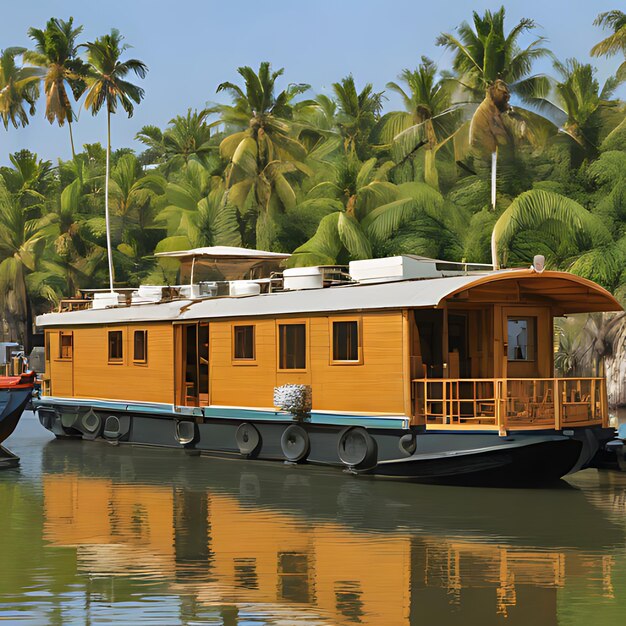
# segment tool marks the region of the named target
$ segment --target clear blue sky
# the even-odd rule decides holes
[[[80,0],[31,0],[4,4],[0,24],[0,48],[31,45],[26,33],[30,26],[43,27],[48,17],[73,18],[84,27],[84,38],[90,40],[117,26],[133,49],[129,52],[149,65],[149,75],[142,83],[147,95],[130,120],[122,112],[114,117],[112,137],[114,147],[131,146],[140,151],[142,145],[134,141],[135,133],[145,124],[164,126],[172,116],[217,100],[215,87],[224,80],[237,81],[236,67],[243,65],[258,67],[259,61],[268,60],[277,68],[285,67],[284,84],[303,81],[312,85],[313,93],[329,93],[331,83],[352,72],[359,86],[371,81],[379,91],[405,67],[416,67],[421,55],[428,55],[444,67],[450,67],[451,56],[433,44],[438,33],[451,31],[463,20],[471,18],[471,10],[497,9],[503,2],[455,0],[428,1],[420,0],[316,0],[307,3],[294,0],[271,0],[267,2],[211,0],[106,0],[99,2]],[[619,7],[617,0],[520,0],[505,2],[509,30],[522,16],[534,19],[559,59],[574,57],[588,62],[590,49],[604,34],[591,24],[599,12]],[[51,126],[43,117],[43,101],[28,127],[6,131],[0,125],[0,163],[7,163],[7,154],[25,147],[50,160],[70,155],[67,127]],[[83,109],[74,133],[77,145],[105,140],[105,115],[94,118]],[[619,62],[615,59],[594,59],[600,81],[616,70]],[[396,99],[389,98],[387,110],[399,104]],[[551,66],[546,62],[537,69],[549,72]]]

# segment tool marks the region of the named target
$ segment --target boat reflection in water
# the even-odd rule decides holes
[[[134,580],[164,583],[163,593],[179,598],[183,622],[220,616],[210,623],[323,624],[557,624],[563,591],[583,585],[586,592],[603,599],[614,597],[614,550],[623,550],[624,528],[620,520],[626,511],[623,499],[590,501],[584,489],[494,490],[409,485],[338,475],[335,470],[183,457],[175,452],[92,445],[53,441],[44,448],[44,538],[54,546],[76,548],[78,569],[92,581],[106,580],[123,590]]]

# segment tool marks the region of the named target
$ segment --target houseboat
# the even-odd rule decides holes
[[[553,318],[569,314],[623,310],[613,296],[597,284],[569,273],[545,270],[540,256],[531,268],[494,271],[492,267],[448,262],[412,256],[354,261],[347,267],[331,266],[281,269],[289,255],[237,248],[211,247],[160,255],[165,263],[179,263],[179,286],[146,286],[123,292],[94,292],[87,300],[66,303],[66,310],[39,316],[36,323],[45,333],[45,371],[41,397],[36,401],[40,422],[57,436],[184,449],[189,453],[335,465],[351,472],[438,482],[520,483],[550,481],[588,466],[616,432],[609,428],[605,382],[602,378],[556,378],[554,372]]]

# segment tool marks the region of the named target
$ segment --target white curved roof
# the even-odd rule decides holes
[[[264,259],[286,259],[292,255],[285,253],[278,253],[239,247],[225,246],[213,246],[211,247],[204,247],[181,251],[165,252],[156,253],[154,256],[159,257],[180,258],[194,256],[204,256],[214,258],[241,258]]]
[[[437,307],[444,300],[457,294],[462,297],[468,289],[498,289],[508,281],[516,281],[517,290],[532,293],[536,303],[550,303],[560,307],[563,313],[622,310],[621,306],[609,292],[592,282],[564,272],[546,272],[539,274],[531,270],[505,270],[473,275],[369,284],[354,284],[307,290],[281,292],[241,297],[216,297],[193,301],[188,300],[105,309],[46,314],[37,317],[37,325],[41,327],[123,323],[268,316],[333,312]],[[503,300],[509,296],[498,296]]]

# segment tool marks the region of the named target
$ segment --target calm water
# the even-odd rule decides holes
[[[0,472],[0,622],[23,624],[100,624],[349,625],[568,625],[623,624],[626,617],[626,474],[586,470],[557,488],[542,490],[507,490],[412,485],[348,476],[336,470],[188,457],[181,452],[112,446],[106,443],[53,441],[29,413],[7,445],[23,459],[21,469]]]

